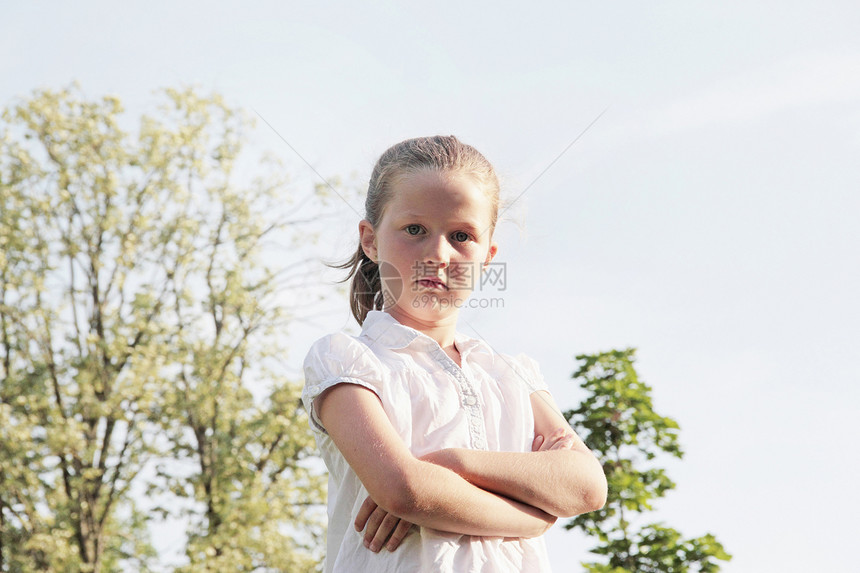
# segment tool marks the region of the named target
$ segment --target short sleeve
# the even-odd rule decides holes
[[[513,358],[514,369],[519,378],[527,384],[529,394],[540,390],[544,390],[548,391],[548,387],[540,371],[538,363],[530,357],[524,354],[520,354]]]
[[[351,383],[366,387],[381,397],[381,370],[379,361],[369,347],[356,339],[343,333],[336,333],[322,338],[313,344],[304,361],[305,384],[302,393],[302,401],[309,417],[312,430],[322,433],[327,433],[314,407],[314,400],[326,390],[340,383]]]

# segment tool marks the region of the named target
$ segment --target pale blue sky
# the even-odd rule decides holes
[[[514,198],[603,110],[607,112],[510,210],[498,236],[509,278],[502,309],[463,313],[461,330],[509,353],[527,352],[537,359],[563,408],[579,399],[570,377],[576,354],[630,345],[639,347],[639,373],[653,386],[656,408],[679,420],[686,459],[668,466],[679,488],[659,504],[658,517],[692,537],[713,531],[734,556],[725,573],[850,571],[860,508],[858,446],[860,274],[860,6],[851,2],[624,2],[610,3],[382,3],[368,4],[157,2],[6,3],[0,19],[0,98],[4,104],[39,87],[60,88],[77,79],[88,94],[115,93],[135,112],[148,106],[156,88],[192,84],[219,90],[233,103],[260,112],[321,174],[365,180],[375,159],[390,143],[420,134],[453,133],[482,150],[502,173],[507,197]],[[295,332],[294,368],[313,339],[349,323],[346,302],[335,301],[332,313]],[[586,546],[578,536],[555,529],[548,540],[556,571],[578,571]],[[344,208],[343,229],[323,236],[320,250],[331,258],[351,251],[357,216]],[[313,183],[314,175],[265,127],[256,133],[253,145],[277,150],[292,163],[298,180]]]

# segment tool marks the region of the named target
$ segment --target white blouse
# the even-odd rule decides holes
[[[314,408],[314,399],[331,386],[342,383],[358,384],[375,392],[393,426],[415,457],[446,448],[467,448],[480,450],[530,452],[535,429],[529,394],[547,388],[535,362],[524,355],[513,357],[495,353],[487,343],[457,333],[455,344],[460,353],[462,367],[458,367],[432,338],[401,324],[384,311],[370,311],[357,338],[339,332],[322,338],[313,345],[304,361],[305,385],[302,398],[329,474],[326,572],[406,573],[411,572],[548,572],[550,568],[543,538],[511,540],[454,534],[415,526],[396,550],[374,553],[363,546],[363,532],[356,532],[351,523],[368,493],[328,435]]]

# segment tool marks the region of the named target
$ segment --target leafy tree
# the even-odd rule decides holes
[[[118,98],[86,99],[76,87],[61,91],[42,90],[4,111],[0,125],[0,571],[89,571],[150,570],[157,561],[147,530],[155,516],[182,516],[189,523],[186,570],[313,570],[317,565],[324,487],[321,475],[307,462],[314,445],[298,401],[299,385],[283,376],[283,329],[289,320],[290,287],[304,268],[284,265],[283,255],[300,224],[287,182],[272,168],[253,180],[242,174],[242,147],[250,121],[216,95],[205,96],[192,89],[166,91],[158,115],[144,115],[134,133],[127,132]]]
[[[582,363],[573,376],[588,394],[576,409],[565,412],[565,417],[581,434],[586,444],[601,459],[609,487],[608,503],[601,510],[577,516],[566,525],[568,529],[579,528],[586,534],[597,538],[599,544],[590,551],[606,558],[606,563],[582,563],[589,573],[682,573],[693,572],[712,573],[720,570],[718,561],[732,558],[711,533],[691,540],[683,538],[679,532],[660,523],[637,524],[646,513],[653,509],[652,502],[662,497],[675,486],[664,470],[653,465],[657,454],[664,453],[682,459],[683,453],[678,441],[679,426],[673,419],[657,414],[652,407],[651,388],[639,379],[634,367],[635,348],[577,357]]]

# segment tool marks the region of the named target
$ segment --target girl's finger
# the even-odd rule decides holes
[[[542,442],[539,451],[545,451],[553,449],[554,444],[564,435],[564,430],[561,428],[554,430],[548,437],[542,439]]]
[[[377,507],[371,514],[368,519],[364,531],[364,546],[370,548],[373,541],[376,536],[381,525],[388,514],[384,509]]]
[[[381,550],[391,534],[396,528],[398,526],[400,519],[393,515],[386,512],[378,527],[374,536],[371,540],[369,545],[369,549],[374,552]]]
[[[573,437],[568,435],[561,439],[557,441],[552,445],[550,449],[554,450],[565,449],[572,449],[574,445]]]
[[[539,434],[534,437],[532,448],[532,451],[539,451],[541,445],[544,441],[544,439],[543,435]]]
[[[570,431],[564,428],[559,428],[552,432],[552,433],[548,439],[541,445],[541,450],[569,449],[573,447],[573,436]]]
[[[394,551],[400,544],[409,532],[410,532],[412,524],[409,522],[401,519],[398,524],[395,530],[391,535],[385,547],[390,551]]]
[[[354,522],[355,529],[359,532],[363,530],[369,517],[377,509],[377,505],[369,495],[361,505]]]

